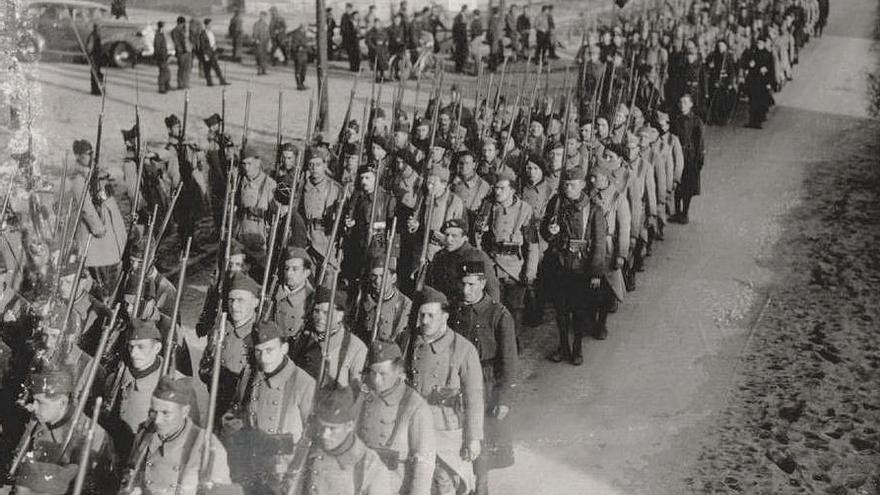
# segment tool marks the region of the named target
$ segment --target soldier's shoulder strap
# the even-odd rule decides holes
[[[178,478],[175,487],[175,495],[180,495],[180,491],[186,474],[186,467],[189,463],[193,451],[200,432],[198,427],[194,424],[192,424],[184,441],[181,453],[180,465],[178,467]]]

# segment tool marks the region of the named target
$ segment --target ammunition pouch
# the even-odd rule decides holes
[[[463,412],[463,400],[461,391],[459,388],[447,387],[439,387],[441,388],[436,388],[428,395],[427,400],[428,404],[433,405],[452,408],[457,412]]]
[[[560,262],[563,269],[570,271],[574,271],[578,272],[583,271],[587,263],[587,259],[591,246],[590,240],[571,239],[563,244],[559,252]]]
[[[391,471],[397,471],[401,466],[402,462],[400,458],[400,452],[393,449],[381,447],[371,447],[376,452],[383,463]]]

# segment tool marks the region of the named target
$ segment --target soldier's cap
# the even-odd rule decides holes
[[[243,159],[254,158],[259,158],[260,154],[256,147],[251,144],[246,145],[243,154],[242,152]]]
[[[586,180],[586,172],[583,167],[579,166],[575,166],[564,170],[561,175],[561,180],[565,181],[582,180]]]
[[[181,123],[179,118],[174,114],[171,114],[164,119],[164,122],[167,128],[172,128],[172,127]]]
[[[254,296],[259,297],[260,291],[260,287],[257,282],[247,275],[238,271],[237,273],[233,274],[229,282],[229,292],[237,290],[250,291]]]
[[[408,149],[399,149],[395,154],[395,158],[403,162],[412,166],[416,165],[418,161],[416,157],[412,151]]]
[[[281,146],[280,151],[285,152],[285,151],[289,151],[298,152],[298,149],[294,143],[287,141],[289,142],[284,142]]]
[[[232,239],[230,243],[230,256],[241,255],[245,255],[247,254],[245,250],[244,246],[241,242],[236,239]]]
[[[532,152],[528,154],[527,163],[530,162],[535,164],[545,172],[547,168],[547,162],[544,157],[537,153]]]
[[[317,132],[313,138],[313,144],[317,145],[328,146],[329,146],[330,143],[323,132]]]
[[[319,159],[325,162],[325,163],[329,161],[330,155],[329,151],[327,148],[320,146],[312,146],[308,149],[307,158],[308,161]]]
[[[464,218],[452,218],[447,220],[442,224],[441,228],[441,232],[444,233],[451,228],[456,228],[461,229],[464,233],[468,232],[469,228],[467,220]]]
[[[375,163],[371,162],[359,166],[357,170],[357,175],[359,176],[370,173],[375,174],[377,173],[377,167]]]
[[[351,119],[348,123],[347,127],[355,132],[360,132],[360,126],[359,122],[355,119]]]
[[[153,392],[152,396],[157,399],[175,403],[182,405],[190,405],[193,392],[189,380],[186,378],[175,379],[170,376],[163,376],[159,381]]]
[[[392,342],[384,342],[377,340],[370,349],[369,361],[371,365],[390,361],[394,361],[402,358],[402,353],[400,347],[396,344]]]
[[[278,338],[283,344],[287,336],[282,328],[278,324],[271,320],[267,321],[261,321],[256,323],[253,328],[255,336],[255,345],[261,345]]]
[[[369,267],[370,271],[377,269],[384,269],[386,265],[385,258],[385,253],[378,252],[371,256],[370,255],[369,263]],[[389,271],[396,274],[397,265],[397,261],[396,257],[392,255],[389,260],[388,267]]]
[[[15,480],[16,487],[27,488],[31,492],[43,495],[64,495],[70,491],[71,485],[78,473],[78,468],[76,464],[59,465],[47,462],[26,461],[21,464]]]
[[[638,136],[630,131],[627,131],[625,136],[626,146],[630,147],[634,147],[638,145],[639,141]]]
[[[468,260],[460,262],[458,268],[459,272],[459,276],[463,277],[470,275],[485,275],[486,271],[485,263],[481,260]]]
[[[312,259],[308,252],[304,248],[296,246],[290,246],[285,250],[284,257],[284,261],[295,259],[309,260],[311,263]]]
[[[429,176],[434,176],[438,177],[441,181],[445,182],[449,182],[450,173],[449,169],[444,166],[435,165],[428,168],[426,175]]]
[[[321,286],[316,289],[314,303],[316,305],[330,302],[332,293],[330,288],[325,286]],[[345,292],[341,290],[337,290],[335,294],[332,298],[335,309],[341,311],[345,311],[347,304],[347,297]]]
[[[669,122],[670,118],[668,114],[659,110],[655,112],[655,119],[658,123],[665,122]]]
[[[618,143],[612,143],[605,146],[605,151],[609,151],[613,153],[619,157],[624,157],[626,154],[626,150],[622,144]]]
[[[511,168],[507,167],[503,167],[494,174],[494,183],[496,184],[502,181],[508,181],[511,186],[515,185],[517,178],[516,174]]]
[[[370,142],[373,147],[377,146],[381,148],[387,152],[389,148],[389,144],[384,136],[373,136],[370,140]]]
[[[131,326],[128,338],[129,341],[154,339],[159,341],[163,340],[161,334],[155,322],[138,318],[132,318],[130,322]]]
[[[32,394],[44,394],[51,395],[68,394],[73,392],[74,386],[73,380],[74,374],[72,370],[63,368],[42,371],[33,375],[30,384],[30,389]]]
[[[605,176],[609,178],[613,176],[613,171],[605,165],[605,163],[600,159],[596,164],[591,167],[589,173],[590,177]]]
[[[436,303],[443,305],[448,305],[448,298],[441,292],[430,286],[426,285],[418,295],[417,299],[420,306],[422,305]]]
[[[621,113],[625,114],[629,113],[629,109],[627,105],[623,103],[619,103],[615,110],[615,113]]]
[[[216,126],[214,125],[219,125],[222,121],[222,119],[220,115],[216,113],[214,113],[204,120],[205,125],[209,127]]]
[[[380,107],[376,107],[372,109],[371,116],[371,120],[377,118],[383,118],[383,120],[386,116],[384,109]]]
[[[80,140],[74,140],[72,150],[75,155],[79,155],[87,153],[92,151],[92,145],[88,140],[82,139]]]
[[[129,141],[135,141],[139,134],[139,127],[137,123],[130,129],[121,129],[122,136],[124,141],[128,142]]]
[[[355,413],[354,408],[355,402],[353,392],[348,388],[334,388],[323,389],[320,393],[320,397],[316,406],[316,415],[319,420],[326,423],[337,424],[343,424],[355,420]]]
[[[476,154],[468,148],[464,148],[458,151],[457,151],[454,158],[454,162],[457,163],[467,156],[476,159]]]

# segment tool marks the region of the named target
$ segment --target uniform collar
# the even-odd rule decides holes
[[[327,454],[335,459],[341,468],[346,469],[351,469],[358,463],[363,456],[365,446],[358,439],[353,431],[350,436],[344,441],[340,447],[331,451],[325,451]]]
[[[246,337],[252,333],[254,322],[254,317],[252,317],[242,325],[234,328],[233,333],[237,338],[242,339]]]
[[[269,387],[276,390],[281,389],[294,372],[295,370],[295,365],[290,361],[289,357],[286,357],[279,368],[272,373],[263,373],[265,381]]]
[[[379,399],[384,402],[385,405],[390,406],[400,403],[406,388],[405,383],[403,379],[399,379],[397,383],[393,387],[386,391],[381,393],[376,393],[375,396]]]

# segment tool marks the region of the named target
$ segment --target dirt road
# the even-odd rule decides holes
[[[525,372],[511,416],[518,437],[516,466],[492,474],[493,493],[518,495],[536,493],[571,494],[687,493],[682,480],[696,456],[700,439],[727,404],[728,390],[739,364],[738,355],[748,342],[752,323],[775,273],[764,263],[781,230],[780,217],[798,201],[806,164],[833,156],[839,137],[864,119],[864,71],[872,66],[870,32],[875,6],[868,0],[834,3],[828,32],[802,52],[795,80],[784,89],[764,131],[747,130],[737,125],[709,131],[703,196],[695,199],[691,225],[668,228],[667,238],[648,260],[648,271],[639,278],[639,288],[610,320],[610,338],[604,342],[586,341],[585,366],[553,365],[542,358],[553,346],[555,331],[551,325],[526,331]],[[44,138],[58,157],[74,138],[93,138],[99,99],[85,95],[89,80],[84,66],[45,63],[41,71]],[[108,160],[123,155],[118,130],[132,126],[135,87],[139,85],[143,124],[147,136],[163,136],[162,117],[183,107],[183,92],[158,95],[154,89],[155,67],[144,66],[132,71],[110,71],[104,155]],[[270,143],[275,131],[275,99],[279,86],[293,83],[290,71],[274,71],[264,78],[253,78],[252,67],[228,66],[230,80],[228,120],[237,140],[246,89],[260,96],[251,114],[252,140]],[[197,83],[191,95],[191,136],[205,135],[201,119],[220,109],[220,92]],[[309,93],[285,92],[284,134],[301,135],[305,127]],[[205,271],[193,275],[184,300],[184,323],[193,325],[208,278]],[[336,123],[344,112],[351,78],[334,76],[330,81],[330,112]],[[358,120],[368,88],[362,87],[355,110]],[[390,102],[390,86],[384,101]]]

